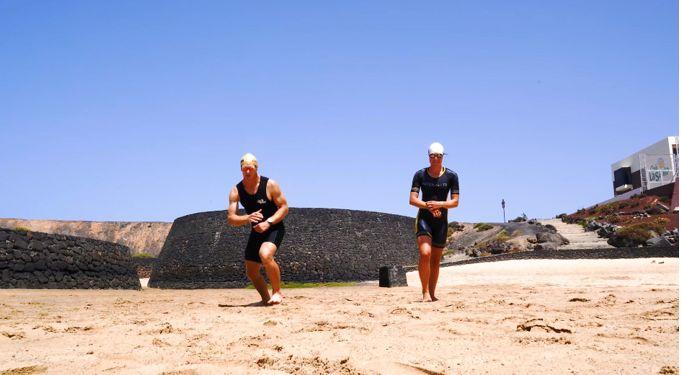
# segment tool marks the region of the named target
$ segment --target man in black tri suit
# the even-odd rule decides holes
[[[283,220],[288,213],[288,204],[277,182],[273,180],[258,174],[258,161],[254,155],[247,153],[242,157],[240,162],[243,179],[229,192],[228,224],[234,226],[251,225],[251,230],[245,253],[245,262],[247,275],[261,296],[263,304],[270,305],[282,303],[280,268],[274,260],[274,256],[282,241],[285,233]],[[263,265],[272,286],[272,296],[269,292],[266,281],[259,271]],[[243,206],[247,214],[242,216],[237,214],[238,202]]]
[[[447,237],[448,225],[447,215],[448,209],[457,207],[459,202],[459,184],[457,174],[448,168],[443,167],[444,147],[438,142],[431,144],[428,151],[430,166],[417,171],[414,175],[410,195],[409,204],[419,208],[415,228],[420,256],[419,261],[419,275],[422,286],[422,301],[437,301],[435,291],[439,274],[440,262]],[[419,189],[422,194],[419,200]]]

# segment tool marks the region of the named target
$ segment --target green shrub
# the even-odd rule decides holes
[[[132,255],[133,258],[144,258],[142,259],[149,258],[155,258],[154,256],[148,253],[144,252],[140,252]]]
[[[493,228],[493,226],[487,223],[478,223],[474,225],[474,228],[479,232],[485,231]]]
[[[594,212],[600,215],[607,215],[615,213],[620,207],[620,203],[618,202],[612,202],[595,208]]]
[[[645,244],[648,239],[652,238],[651,234],[649,230],[637,225],[621,228],[617,230],[615,235],[621,238],[625,238],[635,243],[635,245],[641,245]]]
[[[495,239],[495,241],[502,242],[508,241],[511,238],[504,228],[500,233],[498,233]]]
[[[31,230],[31,229],[26,227],[20,226],[18,226],[14,228],[15,231],[26,232],[32,231]]]
[[[659,218],[654,221],[635,224],[618,229],[615,234],[618,237],[630,240],[638,245],[644,245],[646,241],[654,236],[653,232],[659,235],[666,231],[666,225],[670,222],[665,218]]]

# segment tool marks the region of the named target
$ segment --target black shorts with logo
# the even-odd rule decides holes
[[[426,212],[419,211],[416,218],[416,236],[418,237],[424,235],[431,237],[433,247],[445,248],[446,242],[448,227],[447,215],[443,214],[440,218],[435,218],[426,209]]]
[[[261,246],[264,242],[272,242],[278,249],[280,246],[285,234],[285,227],[280,223],[277,225],[273,226],[264,233],[259,233],[254,230],[251,230],[245,252],[245,259],[251,261],[262,263],[259,253]]]

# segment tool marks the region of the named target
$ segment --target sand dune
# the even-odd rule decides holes
[[[543,373],[678,373],[678,259],[633,259],[625,263],[607,261],[534,261],[487,263],[443,269],[439,302],[418,303],[419,289],[414,287],[386,289],[370,285],[350,287],[285,290],[285,304],[277,307],[257,307],[254,290],[167,290],[145,289],[141,291],[43,290],[0,290],[0,373],[84,373],[198,374],[225,373],[242,374],[329,373],[348,374]]]

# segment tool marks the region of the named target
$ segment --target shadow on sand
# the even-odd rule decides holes
[[[254,302],[246,304],[218,304],[218,307],[228,308],[243,307],[268,307],[270,306],[266,304],[261,301],[257,301],[259,302]]]

